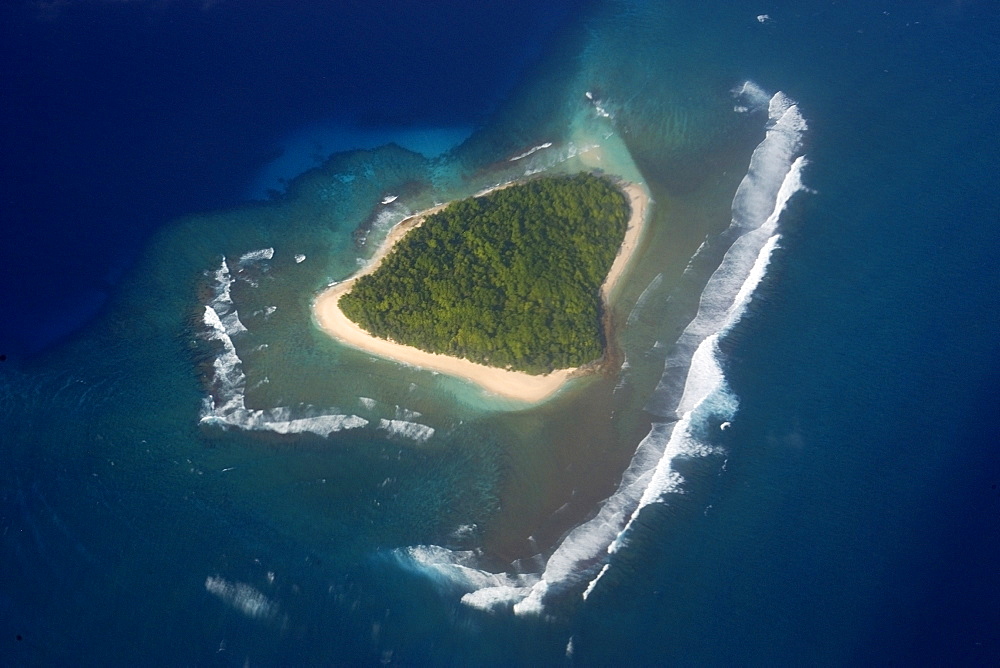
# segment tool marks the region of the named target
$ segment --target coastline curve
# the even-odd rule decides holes
[[[338,306],[340,298],[349,292],[356,279],[376,270],[392,248],[408,233],[422,224],[427,217],[448,206],[442,204],[404,219],[393,228],[366,267],[349,278],[322,291],[313,302],[313,320],[322,331],[344,345],[400,363],[446,374],[474,383],[488,392],[527,403],[536,403],[552,397],[572,378],[580,376],[583,372],[581,368],[558,369],[542,376],[483,365],[461,358],[429,352],[374,336],[349,319]],[[602,304],[606,308],[633,258],[647,221],[650,197],[644,185],[629,182],[620,185],[630,203],[630,214],[624,239],[600,291]]]

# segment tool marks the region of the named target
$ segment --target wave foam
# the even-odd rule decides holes
[[[260,249],[254,251],[250,251],[241,255],[238,261],[238,265],[242,268],[259,261],[272,259],[275,251],[273,247],[266,248]]]
[[[528,574],[492,573],[476,568],[477,554],[472,551],[454,551],[443,547],[431,545],[422,545],[394,550],[392,554],[398,565],[436,581],[446,589],[466,590],[461,599],[463,604],[487,611],[492,611],[523,599],[537,579],[538,575]]]
[[[625,543],[630,529],[643,508],[662,499],[665,494],[679,490],[683,480],[673,465],[677,458],[709,455],[717,451],[705,442],[706,426],[712,423],[728,424],[738,409],[738,397],[729,389],[723,370],[718,343],[742,317],[753,293],[763,278],[780,235],[776,233],[778,221],[793,194],[806,190],[801,177],[806,160],[798,153],[806,124],[793,101],[779,91],[769,102],[770,127],[764,139],[754,152],[749,168],[734,197],[731,231],[740,233],[707,284],[694,319],[685,329],[667,360],[660,384],[654,394],[654,399],[668,395],[676,389],[670,380],[691,349],[682,395],[673,412],[680,418],[669,430],[657,434],[656,425],[643,442],[652,449],[662,449],[662,454],[625,527],[608,547],[609,554],[615,554]],[[607,571],[607,566],[587,586],[588,595]]]
[[[398,436],[421,443],[425,442],[433,436],[435,429],[429,426],[410,421],[395,419],[380,419],[378,428],[393,435]]]
[[[772,96],[755,83],[751,81],[745,81],[741,86],[734,88],[731,92],[733,96],[742,108],[737,111],[756,111],[765,108],[769,103]]]
[[[214,317],[205,312],[205,324],[212,328],[220,331],[229,337],[248,331],[240,320],[231,295],[231,289],[234,279],[224,256],[220,268],[210,274],[214,279],[215,295],[206,308],[214,312]]]
[[[727,387],[717,343],[741,317],[752,293],[762,279],[779,235],[774,234],[777,222],[791,195],[803,189],[801,175],[805,160],[797,154],[806,125],[794,103],[780,92],[769,100],[769,128],[764,139],[754,152],[749,169],[734,197],[732,221],[727,236],[736,237],[718,269],[712,275],[702,293],[697,314],[678,339],[666,361],[663,376],[650,402],[653,413],[668,419],[654,424],[639,446],[616,491],[601,507],[596,517],[571,531],[549,559],[542,577],[525,599],[514,606],[515,614],[537,614],[543,609],[545,598],[554,590],[575,584],[601,560],[606,563],[589,583],[585,592],[588,596],[611,565],[601,553],[612,554],[621,548],[631,526],[641,509],[671,492],[681,491],[683,480],[673,464],[680,458],[704,456],[715,451],[701,436],[707,422],[732,420],[739,400]],[[672,411],[663,411],[661,407],[680,395]],[[749,83],[744,89],[754,91],[755,87]]]
[[[531,155],[537,152],[551,147],[554,144],[551,142],[545,142],[545,143],[535,146],[528,150],[520,154],[509,159],[510,162],[516,161],[522,159]]]
[[[277,604],[253,587],[247,584],[239,582],[230,582],[218,576],[208,576],[204,582],[205,589],[238,611],[251,618],[269,618],[275,615],[278,608]]]
[[[679,459],[705,456],[718,451],[707,442],[708,427],[731,422],[738,407],[738,397],[728,388],[718,343],[740,319],[764,275],[779,238],[777,223],[791,196],[806,189],[800,176],[806,161],[799,153],[806,124],[795,103],[781,92],[768,96],[752,82],[747,82],[733,94],[753,109],[768,108],[769,118],[765,139],[754,150],[748,170],[733,198],[731,225],[719,239],[731,245],[703,290],[696,315],[669,351],[660,381],[646,409],[660,417],[636,449],[615,493],[602,503],[594,517],[570,531],[548,559],[540,575],[493,574],[475,568],[476,553],[459,553],[435,546],[404,550],[407,564],[447,585],[469,590],[462,597],[463,604],[490,610],[509,604],[517,615],[542,613],[547,597],[586,582],[584,597],[589,596],[612,565],[609,557],[625,546],[629,531],[642,509],[670,493],[683,492],[683,478],[674,465]]]
[[[394,204],[383,202],[385,208],[378,212],[371,224],[362,231],[357,240],[360,245],[366,245],[371,234],[381,235],[385,234],[412,213],[408,208],[399,203]],[[362,266],[368,262],[363,258],[358,258],[359,266]]]
[[[422,413],[396,405],[395,410],[395,419],[412,420],[422,417]]]
[[[206,338],[218,342],[222,348],[215,356],[209,395],[204,399],[199,422],[203,424],[257,431],[268,431],[284,434],[312,433],[324,437],[336,432],[367,426],[368,421],[357,416],[334,413],[316,413],[311,407],[295,410],[289,407],[278,407],[267,410],[248,409],[245,402],[246,377],[243,370],[243,363],[235,347],[233,336],[247,331],[239,319],[238,312],[230,294],[233,279],[224,256],[220,268],[211,274],[215,277],[215,295],[205,307],[203,322],[207,327]]]

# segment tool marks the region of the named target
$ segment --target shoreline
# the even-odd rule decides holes
[[[376,270],[393,246],[410,231],[422,224],[427,217],[445,208],[449,203],[444,203],[410,216],[392,228],[367,266],[347,279],[322,291],[313,302],[313,317],[320,329],[333,338],[353,348],[401,363],[451,375],[474,383],[489,392],[528,403],[535,403],[551,397],[571,378],[579,374],[581,368],[560,369],[544,375],[535,375],[483,365],[461,358],[428,352],[371,335],[344,315],[339,306],[339,298],[349,291],[355,280]],[[635,183],[625,183],[620,186],[629,201],[631,210],[624,239],[600,291],[602,306],[607,310],[611,296],[633,257],[646,222],[650,198],[644,187]],[[488,192],[514,184],[506,184]]]

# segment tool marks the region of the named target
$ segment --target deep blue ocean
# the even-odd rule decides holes
[[[0,665],[996,665],[1000,660],[1000,392],[1000,129],[1000,16],[987,0],[738,2],[579,0],[462,3],[193,0],[22,0],[0,6],[0,640]],[[608,312],[615,331],[607,368],[533,407],[495,397],[463,381],[372,357],[327,338],[310,318],[316,292],[362,267],[391,226],[411,213],[511,180],[598,169],[644,186],[654,200],[640,250]]]

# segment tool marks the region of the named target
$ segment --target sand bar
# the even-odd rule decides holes
[[[509,398],[531,403],[541,401],[555,394],[578,369],[562,369],[543,375],[535,375],[478,364],[461,358],[432,353],[373,336],[345,316],[338,305],[340,297],[348,292],[356,279],[377,269],[382,260],[396,243],[411,230],[419,226],[430,215],[444,208],[448,204],[442,204],[405,219],[393,228],[367,266],[349,279],[330,287],[319,294],[314,303],[314,317],[319,327],[335,339],[354,348],[402,363],[452,375],[476,383],[488,391]],[[601,289],[602,300],[607,303],[636,250],[647,216],[649,197],[644,187],[633,182],[622,186],[630,201],[631,213],[625,237],[607,278]]]

